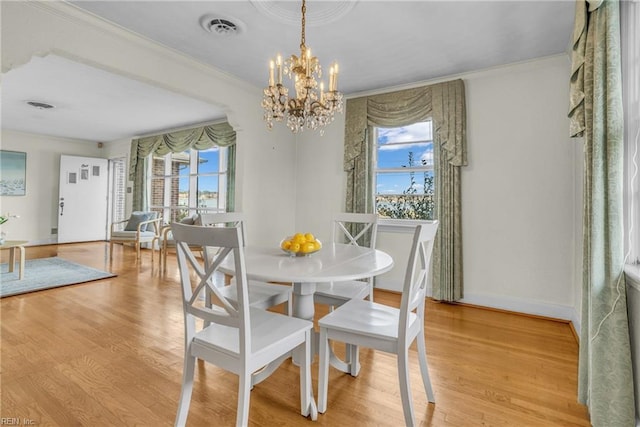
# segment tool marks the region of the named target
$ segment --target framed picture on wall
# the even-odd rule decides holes
[[[0,150],[0,196],[22,196],[26,195],[26,152],[21,152]]]

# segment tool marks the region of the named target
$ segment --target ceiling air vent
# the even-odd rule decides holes
[[[241,30],[241,26],[231,20],[220,17],[216,17],[209,15],[202,17],[200,22],[202,27],[207,31],[217,35],[224,36],[230,36],[239,34]]]

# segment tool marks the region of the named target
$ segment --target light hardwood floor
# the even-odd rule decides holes
[[[183,320],[175,256],[170,256],[167,275],[159,274],[157,260],[152,264],[149,251],[143,251],[141,262],[136,263],[134,249],[115,246],[113,263],[108,261],[108,245],[103,242],[27,248],[27,258],[57,256],[116,273],[115,278],[0,299],[1,333],[1,417],[25,419],[39,426],[172,426],[180,390],[183,355]],[[437,404],[428,404],[421,384],[417,356],[411,357],[411,382],[416,420],[423,426],[589,426],[587,409],[576,401],[578,345],[567,323],[465,306],[427,302],[426,321],[427,354]],[[256,386],[251,394],[250,425],[257,426],[349,426],[399,426],[404,424],[394,356],[362,348],[360,374],[356,379],[331,369],[328,409],[315,424],[299,415],[298,369],[287,360],[271,378]],[[196,378],[188,421],[189,427],[234,425],[237,394],[237,377],[210,365],[200,364],[196,369]],[[376,290],[376,301],[398,306],[400,295]],[[317,356],[313,368],[313,388],[317,392]]]

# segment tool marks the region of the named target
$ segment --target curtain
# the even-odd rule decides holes
[[[232,127],[227,122],[169,133],[132,140],[130,159],[129,180],[133,182],[133,210],[146,210],[147,200],[145,180],[146,174],[146,164],[145,159],[150,155],[165,155],[171,152],[181,152],[191,148],[198,150],[202,150],[216,146],[226,147],[235,144],[236,134]]]
[[[452,301],[462,298],[463,289],[462,268],[461,196],[460,167],[467,165],[466,150],[466,114],[464,84],[461,79],[449,82],[367,97],[349,99],[346,104],[345,123],[344,169],[347,174],[347,183],[345,208],[347,212],[372,212],[374,203],[372,187],[373,177],[370,161],[374,143],[369,140],[369,126],[392,127],[401,127],[431,118],[433,122],[434,136],[434,153],[436,160],[435,180],[436,184],[436,217],[440,223],[434,251],[433,282],[435,299]]]
[[[584,136],[584,167],[582,326],[580,343],[578,399],[589,407],[592,426],[634,426],[635,422],[631,359],[623,268],[623,120],[620,47],[619,1],[589,1],[577,0],[573,41],[570,110],[569,115],[571,136]]]
[[[235,179],[236,157],[236,145],[234,144],[229,146],[228,145],[227,162],[227,183],[226,206],[226,212],[235,212]]]

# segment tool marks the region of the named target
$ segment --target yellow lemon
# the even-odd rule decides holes
[[[293,238],[293,241],[297,243],[302,244],[306,242],[305,236],[301,233],[296,233]]]
[[[315,246],[313,242],[307,242],[302,245],[301,250],[303,253],[307,253],[314,252],[315,250]]]
[[[301,246],[301,244],[296,242],[295,242],[291,244],[288,251],[297,252],[295,253],[300,252]]]
[[[289,240],[283,240],[282,244],[281,245],[282,249],[287,250],[289,250],[291,246],[291,241]]]
[[[321,243],[319,241],[315,241],[311,243],[314,245],[314,250],[316,251],[320,249],[321,249]]]
[[[315,240],[315,236],[311,233],[306,233],[304,236],[307,242],[314,242]]]

